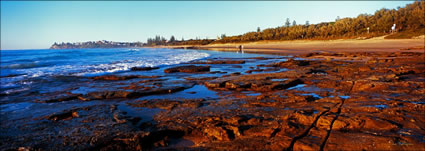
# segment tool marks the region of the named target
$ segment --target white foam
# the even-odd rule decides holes
[[[18,70],[20,72],[25,73],[31,77],[36,77],[50,75],[68,75],[83,76],[89,74],[109,73],[128,70],[134,67],[152,67],[164,65],[170,65],[183,63],[198,59],[204,58],[209,56],[209,54],[205,53],[198,52],[193,50],[181,51],[173,50],[175,51],[168,51],[162,52],[158,51],[158,55],[154,56],[149,56],[145,55],[137,56],[132,57],[132,58],[119,61],[115,61],[111,63],[98,64],[86,65],[65,65],[35,68]]]
[[[90,71],[73,74],[76,75],[82,75],[89,74],[102,73],[104,72],[109,73],[131,69],[133,67],[153,67],[163,65],[168,65],[179,64],[184,62],[188,62],[194,60],[204,58],[209,56],[210,55],[206,53],[192,52],[188,52],[190,53],[176,54],[171,54],[164,57],[158,58],[146,57],[142,57],[139,61],[127,60],[110,64],[89,65],[82,67]]]
[[[25,88],[11,89],[4,91],[3,93],[7,94],[11,94],[25,91],[30,90],[30,88],[26,87]]]

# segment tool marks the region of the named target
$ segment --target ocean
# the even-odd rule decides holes
[[[1,90],[0,94],[8,96],[15,94],[25,100],[31,97],[16,94],[28,91],[39,93],[55,91],[66,89],[67,85],[78,82],[79,77],[90,77],[108,74],[126,74],[159,75],[164,75],[163,70],[157,70],[145,72],[130,72],[131,67],[160,67],[161,69],[195,60],[213,58],[237,58],[260,57],[277,57],[272,55],[254,54],[246,54],[231,52],[225,52],[201,50],[146,48],[124,48],[102,49],[51,49],[29,50],[1,50],[1,72],[0,76],[1,86]],[[222,64],[215,67],[211,70],[233,72],[238,72],[237,70],[231,69]],[[3,97],[0,101],[10,100],[9,97]],[[248,69],[249,62],[242,67]],[[52,83],[56,84],[52,91]]]
[[[188,78],[222,77],[233,73],[250,74],[243,71],[251,70],[261,64],[269,64],[273,62],[286,60],[286,57],[282,56],[203,50],[169,49],[137,48],[115,48],[113,49],[53,49],[31,50],[1,50],[0,99],[0,115],[10,121],[21,119],[31,119],[45,116],[77,107],[84,107],[96,105],[118,104],[118,108],[124,109],[129,113],[136,112],[146,120],[152,119],[153,114],[159,111],[145,108],[141,111],[129,107],[126,103],[142,99],[166,99],[185,98],[194,99],[198,98],[215,99],[220,97],[217,92],[208,89],[201,83],[179,92],[165,94],[144,96],[139,98],[117,98],[113,99],[84,101],[71,97],[76,95],[85,96],[91,92],[126,91],[126,88],[147,80],[154,85],[175,86],[175,84],[188,82]],[[164,69],[185,65],[191,65],[191,61],[218,60],[245,60],[244,64],[210,64],[210,72],[198,73],[164,73]],[[109,81],[91,79],[94,77],[104,75],[127,76],[149,76],[145,78],[139,78],[127,80]],[[147,71],[131,71],[131,67],[158,67],[159,69]],[[27,120],[19,120],[20,124],[26,123]],[[269,59],[259,59],[255,57],[266,57]],[[204,64],[194,64],[198,66],[208,66]]]
[[[1,88],[5,89],[27,85],[26,79],[39,77],[62,76],[92,76],[116,72],[127,71],[133,67],[151,67],[171,65],[198,59],[201,59],[209,56],[209,53],[200,52],[193,50],[152,49],[144,48],[122,48],[118,49],[62,49],[56,50],[52,49],[34,50],[1,50]]]

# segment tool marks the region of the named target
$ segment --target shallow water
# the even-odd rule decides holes
[[[176,99],[176,95],[179,99],[199,99],[206,98],[204,99],[214,98],[218,98],[217,92],[210,90],[203,85],[195,85],[194,87],[178,92],[170,94],[153,95],[139,98],[142,99]]]
[[[46,96],[57,96],[65,93],[80,94],[84,95],[90,92],[112,89],[120,85],[128,85],[135,81],[129,79],[124,82],[98,81],[94,83],[88,77],[107,74],[118,75],[164,76],[156,79],[161,79],[170,81],[181,80],[185,77],[196,77],[219,76],[232,73],[245,71],[259,64],[267,64],[272,62],[284,60],[281,56],[227,52],[199,50],[167,49],[154,49],[144,48],[136,49],[119,48],[115,49],[67,49],[53,50],[49,49],[39,50],[1,50],[1,87],[0,110],[3,112],[23,112],[29,108],[33,108],[34,101],[38,99],[42,99]],[[245,60],[246,64],[239,64],[241,68],[233,68],[231,64],[223,64],[211,65],[211,71],[220,71],[223,73],[205,74],[177,73],[167,74],[163,72],[164,69],[192,61],[203,59],[214,59],[212,58],[226,59]],[[168,94],[147,96],[139,99],[171,99],[176,97],[189,99],[200,98],[219,98],[216,92],[209,90],[202,85],[196,85],[193,87],[176,93]],[[130,71],[131,67],[148,67],[160,67],[160,69],[145,71]],[[262,60],[251,59],[254,57],[266,57],[270,59]],[[47,105],[36,103],[37,108]]]
[[[108,74],[120,74],[124,75],[129,74],[140,74],[149,76],[152,75],[164,75],[163,70],[157,70],[137,72],[129,72],[130,68],[135,67],[159,67],[164,68],[199,59],[220,58],[237,58],[260,57],[272,57],[277,58],[276,56],[255,54],[241,54],[230,52],[220,52],[200,50],[164,49],[156,49],[142,48],[136,49],[119,48],[115,49],[67,49],[53,50],[49,49],[39,50],[1,50],[1,88],[2,94],[11,94],[26,91],[31,88],[33,91],[35,87],[43,87],[36,85],[52,82],[57,82],[56,85],[62,85],[62,83],[70,83],[65,81],[61,83],[60,77],[87,77]],[[236,72],[256,65],[258,63],[248,62],[239,70],[233,68],[229,68],[229,65],[212,65],[211,71]],[[262,61],[267,63],[267,60]]]
[[[172,93],[158,94],[147,94],[140,97],[130,98],[94,99],[85,102],[79,98],[66,99],[70,95],[77,95],[85,97],[91,92],[127,91],[122,87],[127,87],[144,80],[153,80],[143,86],[153,86],[158,83],[164,87],[175,85],[184,85],[185,78],[218,77],[236,72],[243,74],[251,74],[243,72],[253,68],[260,64],[268,64],[273,62],[285,60],[282,56],[255,54],[243,54],[231,52],[220,52],[201,50],[157,49],[121,49],[74,49],[52,50],[1,50],[1,62],[0,115],[4,123],[2,126],[4,135],[15,136],[34,133],[19,130],[13,127],[31,124],[49,123],[47,117],[58,114],[65,113],[70,110],[77,109],[81,119],[93,116],[111,116],[105,112],[112,106],[116,106],[117,110],[125,112],[125,116],[136,117],[142,119],[137,123],[148,123],[153,121],[155,115],[165,110],[157,108],[133,107],[126,104],[138,100],[163,99],[205,99],[209,101],[219,99],[225,96],[219,92],[210,90],[203,85],[198,83]],[[216,73],[164,73],[164,69],[177,66],[190,64],[190,61],[203,60],[216,58],[247,61],[243,64],[238,64],[239,68],[235,68],[233,64],[211,64],[211,71],[220,71]],[[156,78],[138,78],[114,81],[89,79],[100,75],[113,75],[122,76],[126,75],[149,76],[160,76]],[[160,67],[149,71],[131,71],[131,67],[148,67]],[[79,125],[78,121],[66,120],[63,122]],[[176,141],[176,146],[183,145],[188,142]],[[270,58],[264,60],[252,59],[254,57],[265,57]],[[99,112],[103,115],[90,115]],[[84,108],[92,108],[86,112]],[[201,67],[208,65],[196,64]],[[236,105],[229,108],[238,108]],[[54,100],[64,98],[67,100]]]

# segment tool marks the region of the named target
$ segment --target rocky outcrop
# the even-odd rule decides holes
[[[181,66],[169,68],[164,70],[165,73],[173,73],[178,72],[191,73],[208,72],[210,71],[210,66],[198,66],[192,65],[188,65],[186,66]]]
[[[59,91],[49,87],[39,92],[23,93],[32,99],[28,107],[19,108],[20,104],[16,105],[17,111],[24,110],[32,114],[19,117],[15,112],[7,111],[7,106],[2,106],[2,116],[6,116],[7,122],[2,122],[2,133],[0,147],[7,149],[16,149],[23,146],[23,149],[66,150],[251,150],[255,149],[270,150],[425,150],[423,140],[425,123],[423,94],[425,93],[424,79],[425,67],[423,58],[425,54],[409,53],[312,53],[282,62],[256,66],[251,64],[225,65],[225,70],[209,72],[209,67],[192,65],[169,68],[169,72],[183,72],[206,73],[201,75],[195,74],[168,74],[164,77],[136,75],[112,75],[100,76],[73,81],[71,88]],[[258,73],[267,69],[278,69],[278,72]],[[143,72],[128,72],[132,74],[146,74]],[[38,106],[43,106],[42,111],[37,110]],[[15,98],[14,94],[5,97]],[[249,69],[252,74],[245,74]],[[218,65],[213,65],[215,71]],[[4,131],[9,128],[14,131]]]
[[[133,67],[132,66],[131,71],[147,71],[152,70],[159,69],[159,67]]]

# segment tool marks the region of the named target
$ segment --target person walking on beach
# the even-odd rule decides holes
[[[392,28],[391,26],[391,33],[394,33],[396,29],[396,24],[393,24]]]
[[[239,45],[238,47],[239,49],[238,54],[239,52],[244,53],[243,49],[243,45]]]

